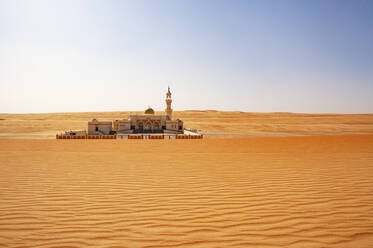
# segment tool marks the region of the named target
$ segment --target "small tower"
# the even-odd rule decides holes
[[[165,111],[167,116],[167,119],[172,120],[172,110],[171,106],[172,100],[171,96],[170,87],[168,87],[168,92],[166,94],[166,103],[167,107]]]

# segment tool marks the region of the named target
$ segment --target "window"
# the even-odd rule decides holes
[[[158,122],[155,122],[153,126],[154,128],[152,129],[156,130],[159,130],[160,128],[160,126]]]

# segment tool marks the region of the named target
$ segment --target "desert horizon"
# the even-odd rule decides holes
[[[183,120],[186,128],[191,128],[196,129],[207,138],[216,137],[224,138],[231,137],[266,137],[277,136],[320,135],[366,134],[373,134],[373,114],[318,114],[296,113],[281,112],[271,113],[263,113],[232,111],[204,110],[174,111],[174,117],[179,118]],[[130,114],[139,114],[143,111],[114,111],[112,112],[87,112],[53,113],[29,114],[0,114],[0,138],[25,138],[54,139],[56,134],[71,130],[87,130],[87,122],[95,118],[104,121],[110,121],[129,118]],[[161,114],[163,112],[155,112]]]

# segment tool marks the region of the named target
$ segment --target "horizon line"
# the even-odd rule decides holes
[[[318,115],[373,115],[373,112],[359,112],[355,113],[343,112],[302,112],[280,111],[252,111],[230,110],[207,109],[206,109],[186,109],[182,110],[172,110],[175,112],[236,112],[243,113],[266,114],[295,114]],[[19,112],[21,113],[13,112],[0,112],[0,115],[15,115],[38,114],[57,114],[80,113],[110,113],[121,112],[125,113],[138,112],[144,112],[144,110],[126,110],[122,111],[64,111],[58,112],[60,111],[54,112]],[[155,112],[164,112],[163,110],[159,111],[155,110]]]

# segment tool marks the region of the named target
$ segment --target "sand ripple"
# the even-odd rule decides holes
[[[157,141],[152,142],[136,141],[131,142],[109,141],[101,143],[93,141],[77,142],[0,140],[0,247],[155,247],[371,247],[373,240],[373,136],[315,138],[239,139],[171,142]]]

